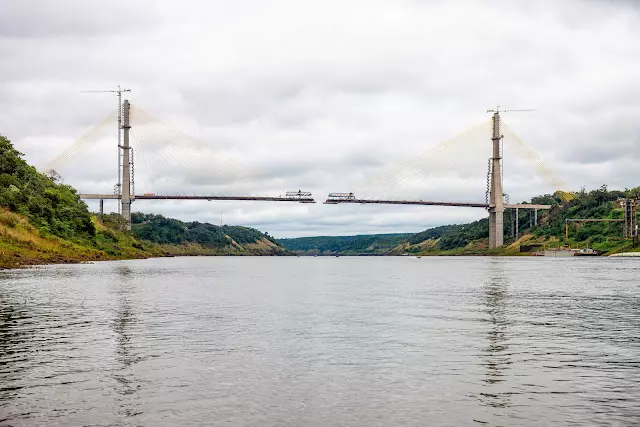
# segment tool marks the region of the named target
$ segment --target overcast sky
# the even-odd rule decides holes
[[[536,112],[504,113],[503,120],[567,185],[568,189],[595,188],[606,183],[613,189],[640,186],[640,2],[630,0],[378,1],[374,0],[192,1],[54,1],[7,0],[0,2],[0,130],[40,169],[116,109],[116,98],[111,94],[81,93],[85,90],[113,89],[119,84],[133,90],[126,98],[145,111],[134,118],[136,193],[280,195],[289,190],[310,190],[320,203],[329,192],[354,190],[361,197],[383,196],[430,200],[485,201],[487,161],[491,154],[488,127],[454,138],[476,124],[489,122],[488,108],[534,108]],[[420,231],[436,225],[471,221],[488,215],[483,209],[270,203],[192,202],[137,202],[133,210],[158,213],[182,219],[225,223],[252,226],[278,237]],[[111,118],[78,158],[59,168],[65,182],[84,192],[111,192],[116,181],[116,122]],[[504,186],[512,201],[521,201],[556,189],[506,140]],[[145,121],[147,113],[164,120],[164,124]],[[419,162],[405,163],[435,149]],[[435,148],[452,137],[454,142],[440,149]]]

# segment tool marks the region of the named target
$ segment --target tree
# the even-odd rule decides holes
[[[64,182],[61,175],[56,171],[52,169],[45,172],[44,175],[52,181],[52,182],[60,184]]]

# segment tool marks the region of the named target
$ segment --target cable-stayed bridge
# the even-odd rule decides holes
[[[358,204],[432,206],[483,208],[489,210],[490,226],[490,248],[502,246],[504,241],[503,215],[506,209],[531,209],[537,219],[538,209],[549,209],[551,205],[541,204],[509,203],[509,197],[503,191],[503,140],[509,141],[514,150],[532,164],[535,171],[566,199],[572,197],[571,193],[560,191],[565,188],[562,182],[522,140],[504,124],[500,116],[501,110],[495,109],[491,120],[475,126],[430,150],[382,174],[373,177],[355,186],[351,191],[343,193],[330,193],[324,204]],[[92,193],[80,193],[80,198],[99,200],[102,213],[104,200],[119,200],[119,210],[129,227],[131,222],[131,203],[137,200],[168,200],[247,201],[315,203],[311,193],[306,191],[288,191],[283,194],[240,194],[236,191],[232,194],[184,194],[166,180],[166,173],[150,174],[149,164],[169,164],[171,171],[192,177],[203,170],[214,171],[220,188],[224,191],[226,184],[239,181],[246,172],[246,167],[214,152],[207,146],[156,118],[125,100],[119,111],[106,117],[103,121],[80,138],[47,166],[45,171],[57,171],[79,158],[90,147],[97,144],[105,130],[110,129],[114,121],[118,120],[118,181],[112,192]],[[442,176],[457,177],[466,175],[462,186],[472,183],[471,187],[479,189],[478,183],[486,182],[485,200],[455,201],[447,184],[438,181]],[[136,194],[136,166],[141,164],[147,172],[146,181],[153,188],[159,186],[165,190]],[[444,189],[444,195],[437,199],[430,197],[415,198],[415,194],[434,189]],[[486,157],[485,151],[491,141],[490,157]],[[476,170],[484,164],[485,172]]]

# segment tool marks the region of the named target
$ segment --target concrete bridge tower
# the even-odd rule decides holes
[[[504,227],[503,222],[504,208],[502,182],[501,159],[500,141],[502,137],[500,134],[500,119],[499,110],[495,109],[493,116],[493,121],[492,144],[493,148],[491,162],[490,184],[489,205],[489,247],[493,249],[504,245]]]
[[[122,177],[121,200],[121,214],[125,221],[127,230],[131,230],[131,204],[132,200],[131,195],[131,172],[130,151],[131,149],[129,141],[130,121],[130,105],[128,100],[125,100],[123,106],[123,142],[120,148],[122,149]]]

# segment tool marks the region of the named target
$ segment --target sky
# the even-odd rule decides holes
[[[619,189],[640,186],[640,2],[629,0],[494,0],[422,1],[334,0],[134,1],[8,0],[0,2],[0,132],[11,140],[29,162],[41,169],[91,130],[83,149],[57,169],[65,182],[87,193],[111,193],[117,180],[116,97],[108,93],[87,93],[83,91],[131,88],[125,96],[134,106],[132,121],[136,193],[207,195],[279,195],[291,190],[311,191],[319,204],[255,202],[134,202],[133,211],[154,212],[184,220],[252,226],[277,237],[415,232],[438,225],[473,221],[487,216],[486,209],[462,208],[322,204],[329,192],[353,191],[362,198],[382,197],[418,200],[485,201],[487,161],[491,154],[488,108],[536,110],[501,114],[511,133],[504,138],[504,189],[513,203],[558,190],[523,154],[513,133],[531,149],[567,190],[594,189],[604,184]],[[106,202],[106,208],[113,210],[116,202]],[[87,202],[96,211],[97,202]]]

